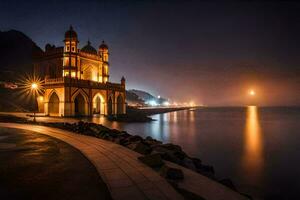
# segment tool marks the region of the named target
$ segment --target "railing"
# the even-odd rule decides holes
[[[84,87],[91,88],[89,87],[96,88],[111,89],[115,89],[117,88],[121,90],[124,90],[124,86],[118,83],[113,83],[109,82],[103,83],[89,80],[85,80],[76,78],[64,77],[60,77],[62,78],[48,79],[46,77],[45,81],[45,85],[58,84],[68,84],[72,85],[76,87]]]
[[[63,83],[64,81],[63,77],[59,77],[61,78],[57,78],[51,79],[45,78],[45,84],[52,84]]]

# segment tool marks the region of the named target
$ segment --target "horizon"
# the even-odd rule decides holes
[[[37,2],[22,2],[20,6],[13,11],[13,1],[3,3],[0,16],[0,31],[14,29],[22,32],[32,39],[42,50],[47,43],[61,47],[64,33],[71,23],[79,37],[81,48],[89,39],[94,47],[98,47],[102,40],[106,41],[110,49],[112,82],[117,81],[124,75],[127,81],[127,89],[137,89],[146,91],[156,96],[160,95],[167,98],[182,102],[193,101],[197,104],[202,104],[212,106],[246,106],[251,100],[246,92],[252,87],[256,91],[255,104],[262,106],[300,106],[300,61],[297,56],[300,49],[300,41],[298,36],[300,32],[300,26],[297,20],[300,15],[296,12],[300,4],[295,2],[259,2],[215,3],[190,1],[186,2],[178,1],[174,3],[149,1],[125,3],[117,1],[107,3],[90,1],[84,2],[75,1],[74,5],[68,8],[66,2],[49,1],[43,5]],[[87,16],[77,15],[78,7],[83,10],[90,8]],[[25,10],[30,6],[36,10],[30,14]],[[49,23],[44,23],[45,19],[49,19]]]

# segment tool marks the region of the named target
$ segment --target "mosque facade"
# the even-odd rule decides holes
[[[91,116],[96,114],[101,115],[118,115],[126,113],[125,98],[125,78],[122,76],[120,83],[111,83],[109,80],[109,52],[107,44],[103,41],[97,50],[91,45],[90,41],[83,47],[79,50],[79,42],[77,34],[71,26],[65,34],[64,43],[64,47],[58,47],[48,44],[46,45],[44,54],[37,59],[34,65],[35,70],[44,80],[44,95],[39,97],[39,110],[50,116]]]

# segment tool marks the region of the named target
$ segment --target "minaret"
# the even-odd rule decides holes
[[[64,46],[64,58],[63,67],[64,69],[63,76],[73,77],[77,77],[77,70],[78,72],[77,65],[78,42],[79,43],[77,36],[77,33],[74,31],[72,26],[70,26],[69,30],[65,33]]]
[[[102,43],[99,47],[99,52],[98,52],[102,61],[103,65],[102,63],[102,75],[103,79],[102,82],[105,83],[109,81],[109,64],[108,60],[109,56],[108,47],[103,40]]]
[[[126,80],[125,80],[124,76],[122,76],[121,81],[121,85],[125,87]]]
[[[108,47],[103,40],[102,43],[99,47],[99,51],[100,57],[101,57],[103,62],[108,62],[108,58],[109,54],[108,51]]]

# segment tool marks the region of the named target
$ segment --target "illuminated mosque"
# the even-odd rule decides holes
[[[125,79],[123,76],[120,83],[113,83],[109,82],[109,54],[108,47],[104,41],[99,45],[98,51],[92,46],[89,40],[86,45],[80,49],[78,47],[79,42],[77,35],[71,25],[69,29],[65,34],[64,43],[64,47],[58,47],[48,44],[45,47],[45,52],[36,61],[34,65],[35,72],[44,78],[44,95],[38,98],[39,110],[50,116],[91,116],[95,114],[104,115],[126,114],[125,97]]]

